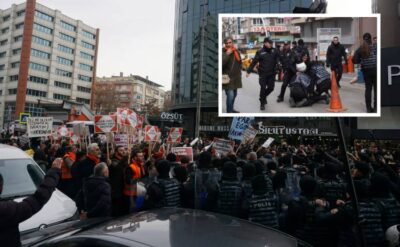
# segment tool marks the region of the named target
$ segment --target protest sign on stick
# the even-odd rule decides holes
[[[27,129],[28,137],[30,138],[35,137],[50,136],[52,133],[53,121],[53,117],[31,117],[27,118]]]
[[[177,156],[177,160],[180,161],[180,158],[183,156],[188,156],[190,160],[190,162],[193,162],[193,151],[192,147],[172,147],[171,152],[175,154]]]
[[[228,136],[229,138],[234,140],[238,140],[242,141],[243,136],[243,132],[249,127],[251,122],[254,118],[252,117],[234,117],[232,120],[232,122],[230,130]]]
[[[233,151],[234,143],[234,141],[222,139],[216,138],[214,138],[214,142],[213,147],[218,153],[223,154],[228,154],[228,153]]]
[[[95,125],[95,133],[102,133],[117,132],[118,130],[117,122],[117,118],[116,116],[102,115],[97,115],[96,114],[94,123]]]
[[[167,143],[180,143],[181,141],[181,137],[183,132],[183,128],[176,128],[172,127],[170,130],[167,140]]]

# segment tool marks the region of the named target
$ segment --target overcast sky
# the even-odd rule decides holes
[[[131,74],[143,76],[149,76],[149,79],[164,86],[166,90],[170,90],[172,77],[173,45],[175,0],[144,0],[140,1],[136,0],[37,0],[37,2],[50,8],[59,10],[64,14],[74,19],[82,20],[86,24],[100,30],[99,52],[98,57],[97,76],[105,76],[118,75],[120,71],[127,75]],[[23,0],[0,0],[0,9],[8,9],[13,3],[18,4],[24,2]]]

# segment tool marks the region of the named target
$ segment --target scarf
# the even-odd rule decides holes
[[[96,165],[99,163],[100,163],[100,159],[98,157],[94,155],[89,153],[88,155],[87,153],[87,158],[88,158],[93,161],[94,161]]]
[[[235,59],[239,62],[241,62],[241,58],[238,51],[235,47],[232,47],[231,49],[234,55]],[[226,47],[225,50],[227,50]]]

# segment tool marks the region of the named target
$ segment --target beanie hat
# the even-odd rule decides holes
[[[158,160],[156,163],[156,167],[157,171],[159,174],[159,175],[163,177],[169,174],[170,168],[170,162],[167,160]]]
[[[264,39],[264,43],[268,42],[268,43],[272,44],[273,43],[271,39],[267,37],[265,38]]]

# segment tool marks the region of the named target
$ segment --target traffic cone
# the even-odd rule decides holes
[[[333,112],[342,112],[348,110],[345,108],[343,108],[341,101],[337,84],[335,71],[332,71],[331,78],[331,93],[330,108],[327,109],[328,111]]]

